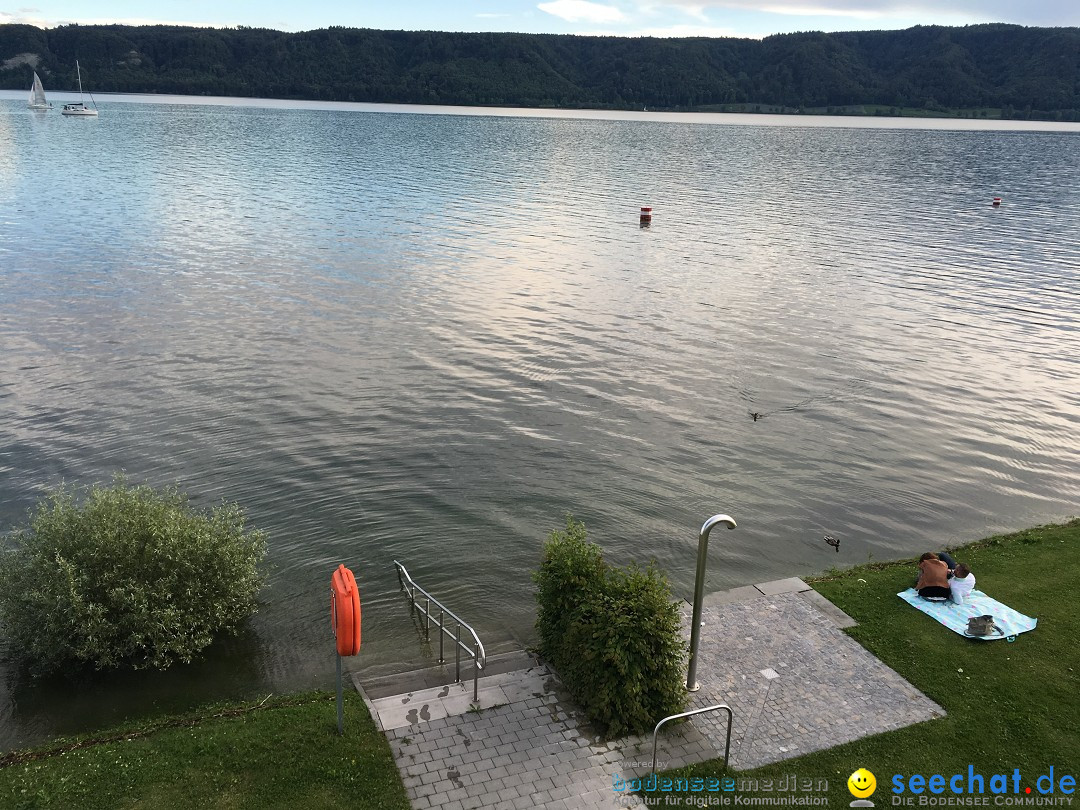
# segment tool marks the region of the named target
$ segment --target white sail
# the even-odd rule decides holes
[[[35,70],[33,77],[33,84],[30,92],[29,107],[33,109],[47,109],[49,105],[47,103],[42,83],[38,75]]]

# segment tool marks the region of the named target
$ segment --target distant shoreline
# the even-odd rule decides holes
[[[923,129],[963,131],[1028,131],[1080,133],[1080,122],[943,116],[927,117],[906,114],[897,116],[887,115],[841,113],[811,110],[801,112],[733,111],[686,112],[682,111],[636,111],[605,109],[570,108],[432,105],[282,99],[247,97],[163,94],[114,93],[100,92],[93,95],[104,104],[115,103],[242,107],[265,109],[394,113],[405,114],[477,116],[654,122],[749,126],[781,126],[885,129]],[[77,91],[48,91],[49,100],[57,106],[69,100],[77,100]],[[26,92],[21,90],[0,90],[0,102],[17,101],[25,103]]]

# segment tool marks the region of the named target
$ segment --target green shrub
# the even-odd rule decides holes
[[[553,532],[545,545],[541,566],[533,578],[538,586],[538,613],[537,626],[541,654],[555,666],[567,688],[592,722],[608,737],[649,731],[660,718],[682,711],[688,698],[684,686],[687,645],[683,642],[677,605],[672,599],[667,579],[654,566],[613,569],[603,562],[599,547],[587,541],[584,525],[568,516],[565,532]]]
[[[565,533],[553,530],[545,546],[540,568],[532,577],[537,585],[538,618],[536,623],[541,651],[557,667],[555,656],[565,643],[566,637],[576,620],[576,611],[588,601],[588,594],[602,590],[606,569],[599,546],[588,542],[585,526],[567,515]]]
[[[221,632],[231,630],[256,610],[255,598],[263,580],[256,567],[265,553],[265,533],[245,530],[245,515],[237,505],[224,503],[208,511],[195,511],[175,488],[156,490],[146,486],[131,486],[119,475],[110,486],[92,486],[80,504],[74,490],[61,486],[49,493],[31,513],[29,525],[12,534],[13,547],[0,554],[0,620],[16,651],[24,655],[35,673],[49,672],[65,665],[87,665],[97,668],[166,668],[177,661],[188,663]]]

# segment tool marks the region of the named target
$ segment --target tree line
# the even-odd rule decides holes
[[[733,38],[640,38],[502,33],[461,33],[333,28],[295,33],[245,27],[222,29],[167,26],[69,25],[51,29],[11,24],[0,26],[0,88],[28,88],[33,68],[50,88],[67,89],[75,87],[75,59],[80,60],[85,84],[94,91],[186,94],[393,103],[672,110],[722,109],[729,105],[767,105],[790,109],[846,108],[856,105],[949,110],[991,108],[1015,115],[1080,121],[1080,28],[1037,28],[993,23],[961,27],[917,26],[906,30],[783,34],[758,40]]]

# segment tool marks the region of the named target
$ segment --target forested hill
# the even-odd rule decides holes
[[[0,87],[29,88],[34,67],[50,90],[75,88],[75,59],[80,60],[85,84],[94,91],[192,94],[436,104],[674,109],[714,108],[727,104],[758,104],[802,108],[879,105],[933,109],[1004,108],[1010,113],[1080,121],[1080,28],[1032,28],[1000,24],[954,27],[921,26],[901,31],[787,34],[758,40],[726,38],[669,39],[479,33],[404,32],[338,28],[297,33],[248,28],[230,29],[69,25],[53,29],[0,24]]]

